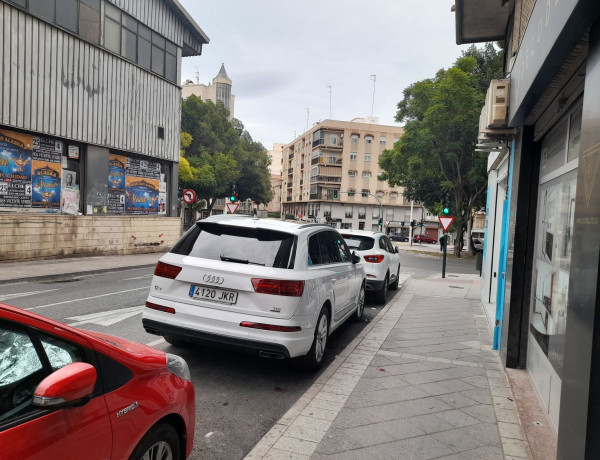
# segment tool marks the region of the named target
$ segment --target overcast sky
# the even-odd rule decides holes
[[[308,126],[330,117],[330,92],[327,86],[331,86],[331,119],[347,121],[357,117],[377,116],[380,124],[393,125],[397,102],[401,100],[403,90],[413,82],[433,76],[438,69],[452,65],[464,48],[455,44],[455,19],[450,10],[454,0],[179,0],[211,40],[199,57],[183,58],[182,78],[196,80],[197,70],[200,83],[207,84],[215,77],[223,63],[232,82],[232,92],[235,96],[234,116],[242,121],[254,140],[259,141],[269,150],[274,143],[288,143],[307,130],[307,108],[309,108]],[[376,75],[375,85],[371,75]]]

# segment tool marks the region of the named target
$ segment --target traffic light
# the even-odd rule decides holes
[[[334,190],[333,193],[333,198],[336,199],[338,198],[338,190]]]
[[[422,220],[420,221],[419,221],[418,225],[419,227],[423,227],[424,224]]]
[[[382,217],[379,217],[378,222],[379,226],[382,227],[383,225],[383,221]]]
[[[399,222],[401,223],[401,227],[404,227],[405,222],[403,221]]]
[[[412,220],[410,223],[411,228],[412,227],[415,227],[416,225],[416,220]]]
[[[450,208],[446,206],[442,209],[444,210],[442,211],[444,215],[448,215],[450,211],[449,209]]]
[[[450,196],[447,192],[444,196],[444,198],[442,206],[442,214],[446,216],[449,215],[450,211]]]
[[[231,195],[229,198],[229,199],[231,202],[235,202],[236,198],[235,195]]]

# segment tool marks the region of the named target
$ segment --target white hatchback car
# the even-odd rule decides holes
[[[365,269],[367,282],[366,286],[367,290],[374,292],[378,302],[385,303],[387,298],[388,289],[395,290],[398,288],[400,268],[401,264],[397,247],[394,247],[389,238],[384,233],[361,230],[342,230],[340,231],[351,251],[355,251],[356,255],[360,256]]]
[[[350,317],[361,319],[364,309],[365,273],[358,257],[352,254],[340,234],[329,226],[317,224],[303,224],[239,216],[215,216],[197,222],[157,264],[142,320],[146,332],[163,336],[167,342],[179,347],[194,342],[251,350],[264,357],[279,358],[298,358],[299,365],[307,369],[317,369],[322,362],[329,334]]]

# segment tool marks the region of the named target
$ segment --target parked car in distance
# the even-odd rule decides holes
[[[195,404],[194,389],[186,362],[180,357],[120,338],[96,332],[82,331],[33,313],[0,303],[0,441],[2,458],[26,460],[41,459],[133,459],[183,459],[190,455],[193,445],[195,421]]]
[[[164,336],[166,341],[176,346],[196,343],[243,349],[268,358],[297,358],[296,362],[305,369],[314,370],[321,366],[330,334],[348,318],[361,319],[364,309],[365,273],[358,257],[353,255],[339,233],[329,226],[322,224],[308,224],[230,215],[210,217],[196,223],[157,264],[142,319],[146,332]]]
[[[477,251],[483,251],[484,241],[477,238],[473,238],[472,240],[474,248]]]
[[[409,241],[409,237],[405,235],[395,234],[391,234],[390,233],[389,238],[391,241],[408,242]]]
[[[387,298],[388,289],[394,290],[398,289],[400,266],[400,258],[398,252],[398,248],[394,247],[389,239],[384,233],[360,230],[341,230],[342,235],[351,250],[361,257],[361,263],[364,267],[366,275],[366,283],[367,291],[371,291],[375,293],[376,298],[379,303],[385,303]]]
[[[415,235],[413,239],[414,242],[427,243],[434,244],[438,242],[439,241],[426,235]]]

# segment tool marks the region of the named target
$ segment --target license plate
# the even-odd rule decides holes
[[[205,300],[222,303],[231,304],[235,304],[237,301],[238,293],[234,291],[223,290],[223,289],[209,287],[192,285],[189,292],[189,296],[195,299],[201,300]]]

